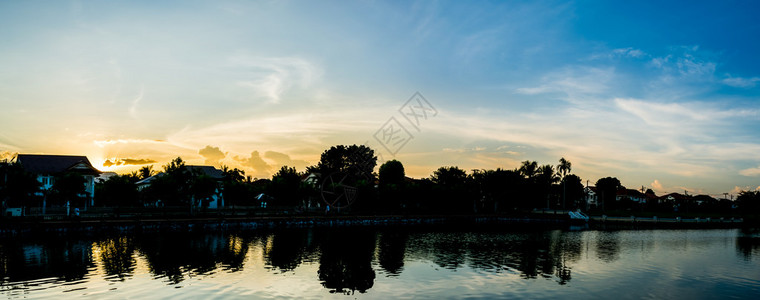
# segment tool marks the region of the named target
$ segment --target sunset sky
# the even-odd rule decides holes
[[[656,192],[731,193],[760,187],[760,50],[760,3],[753,1],[692,1],[663,4],[658,1],[559,1],[157,1],[1,1],[0,14],[0,156],[27,153],[87,155],[98,169],[124,173],[151,163],[157,169],[178,155],[190,163],[236,166],[255,177],[268,177],[284,164],[302,169],[317,162],[321,153],[334,144],[368,144],[386,160],[394,158],[403,162],[410,177],[428,177],[437,167],[454,165],[467,169],[517,168],[524,159],[555,165],[562,156],[572,162],[572,172],[593,183],[601,177],[615,176],[628,188],[652,187]],[[410,138],[392,155],[377,139],[389,124]],[[408,119],[404,109],[422,102],[425,116]]]

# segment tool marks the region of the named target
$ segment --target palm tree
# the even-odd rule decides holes
[[[559,160],[559,164],[557,167],[557,171],[561,174],[561,178],[568,174],[571,170],[572,164],[567,160],[563,157]]]
[[[562,205],[564,210],[565,208],[566,190],[564,178],[571,170],[571,168],[572,164],[567,160],[563,157],[559,160],[559,164],[557,167],[558,172],[560,173],[562,178],[563,192],[563,199]]]
[[[531,178],[535,176],[538,170],[538,165],[536,161],[529,161],[525,160],[527,161],[523,161],[521,166],[518,170],[522,175],[528,178]]]

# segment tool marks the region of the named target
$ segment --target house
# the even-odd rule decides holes
[[[205,175],[217,181],[218,185],[214,193],[211,197],[208,208],[212,209],[216,209],[224,207],[224,199],[223,199],[221,182],[224,176],[223,171],[212,166],[200,166],[186,165],[185,168],[193,174],[198,174]],[[147,188],[157,179],[166,175],[166,174],[162,172],[139,181],[135,183],[139,192]],[[161,205],[157,203],[154,205]]]
[[[587,210],[589,209],[598,207],[599,202],[598,201],[598,196],[596,187],[592,186],[588,186],[584,188],[586,208]]]
[[[643,193],[637,190],[633,189],[619,189],[616,193],[616,201],[620,201],[626,199],[630,200],[636,203],[643,204],[647,203],[647,196]]]
[[[41,184],[41,191],[36,194],[43,197],[46,191],[50,190],[54,185],[56,177],[68,173],[74,173],[82,175],[85,180],[85,193],[78,195],[82,198],[86,199],[85,205],[94,205],[93,201],[95,189],[95,178],[101,174],[102,172],[94,168],[86,156],[54,155],[18,154],[16,160],[27,172],[36,175],[37,179]]]

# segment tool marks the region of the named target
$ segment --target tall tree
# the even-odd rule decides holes
[[[403,164],[396,160],[389,160],[379,167],[378,181],[379,179],[379,198],[378,209],[387,210],[396,210],[405,207],[407,202],[405,190],[405,173]]]
[[[599,194],[599,198],[601,202],[603,210],[611,209],[615,209],[615,199],[617,190],[621,188],[621,183],[617,178],[613,177],[606,177],[598,180],[595,185]]]
[[[562,198],[562,208],[565,209],[566,207],[566,197],[567,199],[566,192],[567,188],[565,184],[564,178],[571,170],[571,168],[572,164],[567,160],[563,157],[559,160],[559,163],[557,169],[558,173],[561,175],[562,181],[562,187],[563,191]]]

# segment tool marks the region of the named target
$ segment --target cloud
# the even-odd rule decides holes
[[[631,47],[626,47],[628,48],[623,48],[615,49],[612,51],[613,55],[621,56],[625,56],[637,58],[643,57],[647,54],[638,49],[635,49]]]
[[[650,185],[654,191],[659,192],[663,192],[665,191],[663,185],[658,181],[660,180],[655,179]]]
[[[249,158],[234,157],[239,162],[244,166],[253,169],[252,175],[259,178],[264,177],[268,177],[272,172],[272,166],[264,160],[262,158],[258,151],[253,151]]]
[[[206,165],[210,165],[215,166],[219,165],[220,161],[226,157],[226,153],[222,152],[218,147],[212,147],[208,145],[204,148],[199,150],[199,154],[204,157]]]
[[[133,159],[128,158],[124,159],[114,159],[112,162],[110,159],[106,159],[103,164],[104,167],[118,166],[137,165],[143,165],[156,163],[157,161],[150,159]]]
[[[281,167],[282,166],[286,166],[295,167],[296,169],[300,169],[304,168],[310,164],[304,160],[294,160],[288,155],[283,153],[272,151],[266,151],[264,154],[264,158],[273,162],[273,165]]]
[[[609,91],[609,82],[614,79],[615,75],[614,68],[610,67],[605,68],[587,67],[579,67],[568,67],[557,71],[551,72],[541,79],[542,84],[537,86],[529,87],[516,88],[515,92],[519,94],[532,95],[552,93],[562,93],[566,95],[563,100],[573,103],[589,102],[589,95],[598,95]]]
[[[139,94],[136,98],[132,101],[128,111],[131,117],[133,118],[137,118],[137,107],[139,103],[143,98],[144,94],[144,86],[141,86]]]
[[[734,87],[743,88],[751,88],[756,86],[759,81],[760,83],[760,77],[745,78],[741,77],[730,77],[729,75],[729,78],[723,79],[722,82],[727,85]]]
[[[760,166],[753,168],[744,169],[740,171],[739,172],[740,175],[751,177],[760,176]]]
[[[159,144],[166,143],[165,141],[161,140],[139,139],[107,139],[105,140],[94,140],[93,143],[99,147],[103,147],[108,145],[121,144],[145,144],[143,143],[152,144]]]
[[[17,152],[5,151],[0,151],[0,161],[10,160],[14,158],[18,154]]]
[[[266,98],[269,103],[279,103],[282,95],[290,88],[298,88],[303,89],[309,87],[316,79],[320,77],[322,72],[317,66],[305,59],[296,57],[259,57],[237,56],[230,59],[232,63],[249,71],[253,78],[243,79],[237,82],[237,85],[252,90],[254,97]]]

